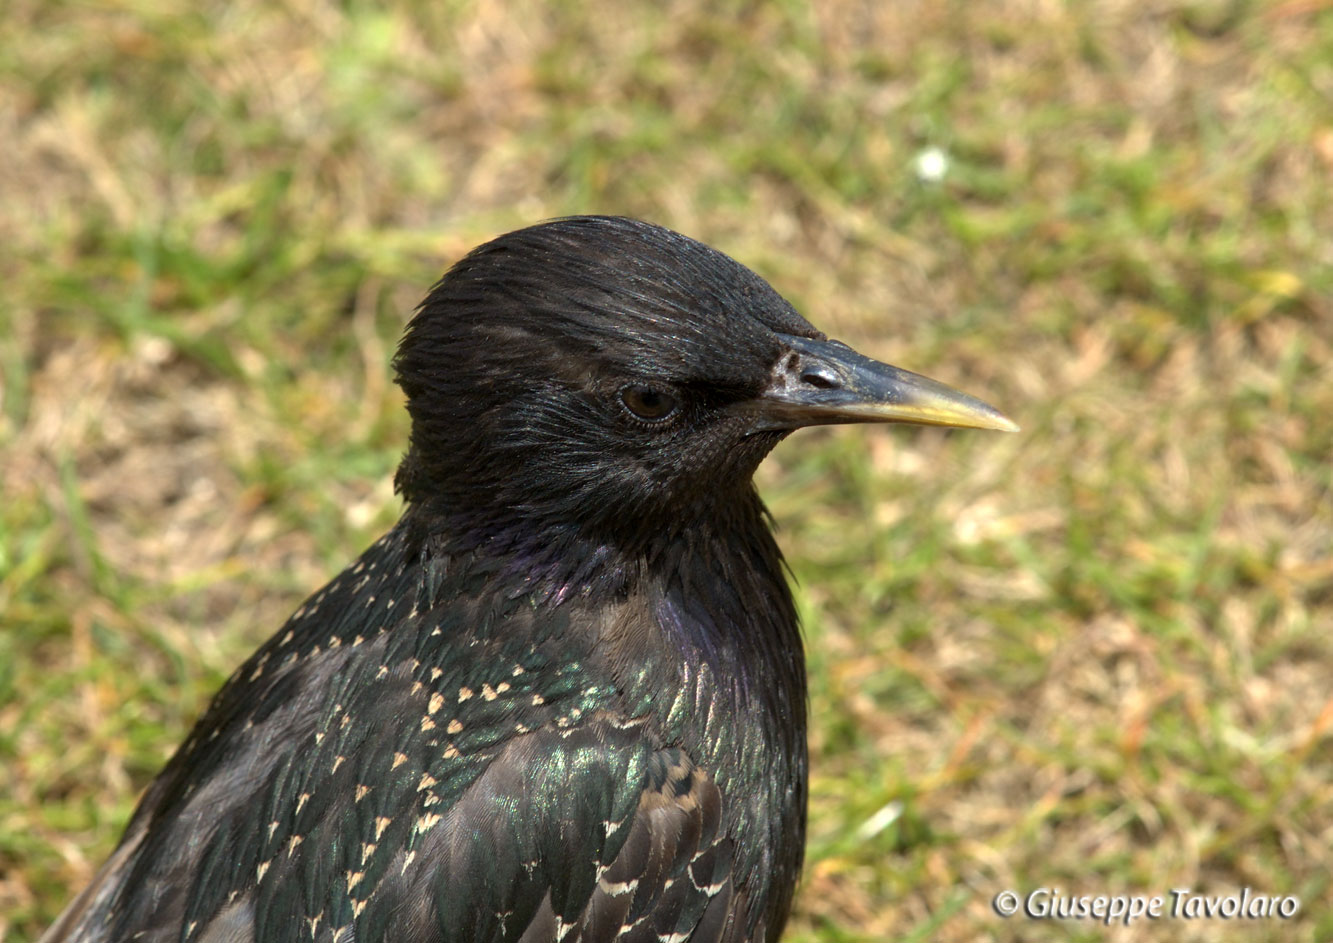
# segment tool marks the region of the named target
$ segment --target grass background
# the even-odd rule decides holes
[[[884,358],[952,382],[1001,406],[1025,427],[1021,435],[874,429],[807,430],[783,445],[760,474],[799,585],[812,666],[814,776],[808,863],[788,941],[1333,939],[1333,6],[1327,0],[891,2],[437,2],[11,0],[0,15],[0,277],[0,938],[32,940],[111,849],[137,797],[221,681],[294,607],[397,517],[390,479],[405,439],[405,416],[386,363],[411,308],[447,264],[488,236],[557,214],[612,211],[654,219],[716,245],[764,274],[818,325]],[[1139,923],[1130,929],[997,918],[989,904],[997,891],[1047,886],[1067,893],[1292,893],[1305,903],[1294,920]]]

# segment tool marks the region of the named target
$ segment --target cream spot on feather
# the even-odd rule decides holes
[[[442,816],[435,813],[427,813],[419,818],[414,826],[414,832],[419,833],[423,833],[431,829],[441,820]]]

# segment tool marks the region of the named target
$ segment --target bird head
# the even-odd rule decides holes
[[[605,542],[633,543],[652,534],[692,527],[751,485],[751,473],[772,447],[795,428],[812,424],[880,421],[1001,429],[1017,428],[993,408],[941,384],[865,357],[819,332],[759,276],[722,253],[668,229],[624,218],[574,216],[503,235],[469,253],[433,287],[406,331],[394,363],[412,420],[410,446],[395,483],[410,503],[429,506],[446,520],[456,538],[505,546],[524,534],[547,541],[562,533]]]

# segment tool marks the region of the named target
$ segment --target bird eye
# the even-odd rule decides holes
[[[652,422],[663,421],[676,411],[678,404],[677,398],[665,391],[654,387],[638,384],[633,384],[621,389],[620,398],[626,409],[639,419]]]

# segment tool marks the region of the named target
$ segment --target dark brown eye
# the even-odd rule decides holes
[[[665,420],[677,410],[678,402],[674,396],[663,390],[642,384],[632,384],[621,390],[620,397],[623,404],[633,415],[642,420],[653,422]]]

